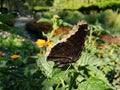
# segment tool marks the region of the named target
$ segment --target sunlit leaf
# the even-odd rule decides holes
[[[88,79],[86,80],[88,81],[85,81],[80,84],[79,83],[78,90],[114,90],[113,87],[102,80],[97,77],[92,77]]]
[[[52,77],[52,73],[54,64],[54,62],[50,62],[52,61],[48,62],[46,61],[46,57],[44,56],[42,56],[38,58],[37,63],[37,64],[40,69],[40,70],[45,76],[49,78]]]

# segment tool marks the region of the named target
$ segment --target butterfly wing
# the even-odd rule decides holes
[[[61,40],[61,42],[57,44],[52,48],[51,49],[51,50],[47,58],[47,61],[54,61],[67,63],[68,62],[73,62],[79,59],[80,56],[84,45],[86,34],[87,36],[87,31],[88,31],[87,27],[87,23],[86,22],[82,23],[84,22],[79,22],[77,26],[75,28],[74,26],[73,32],[69,37],[63,40]]]

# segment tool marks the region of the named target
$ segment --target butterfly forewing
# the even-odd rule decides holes
[[[68,34],[69,37],[65,38],[58,43],[54,46],[52,47],[47,58],[47,61],[50,61],[63,62],[61,63],[65,62],[65,63],[69,62],[73,62],[79,59],[80,56],[84,45],[86,34],[87,36],[87,31],[88,31],[87,27],[87,23],[85,22],[79,22],[74,28],[71,32],[69,36]]]

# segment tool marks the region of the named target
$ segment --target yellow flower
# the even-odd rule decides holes
[[[53,18],[57,18],[55,19],[61,18],[57,15],[54,15]]]
[[[115,47],[117,47],[117,44],[113,44],[113,43],[111,44]]]
[[[36,43],[39,47],[43,47],[46,46],[46,41],[42,39],[38,39],[36,42]]]
[[[108,46],[106,45],[102,45],[101,43],[100,48],[102,50],[104,50],[108,48]]]
[[[51,45],[55,44],[51,41],[47,42],[48,47],[49,46],[53,46]]]
[[[13,59],[17,59],[21,57],[20,55],[14,54],[10,56],[12,60]]]
[[[110,62],[114,65],[115,65],[115,62],[114,61]]]

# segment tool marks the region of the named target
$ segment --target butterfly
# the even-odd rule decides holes
[[[88,26],[87,22],[83,21],[79,21],[78,24],[73,27],[73,28],[66,37],[67,38],[64,38],[61,40],[56,44],[52,47],[48,49],[48,55],[47,53],[48,57],[47,55],[47,61],[51,61],[63,63],[69,63],[77,61],[79,59],[84,46],[85,41],[87,34],[88,30]]]

